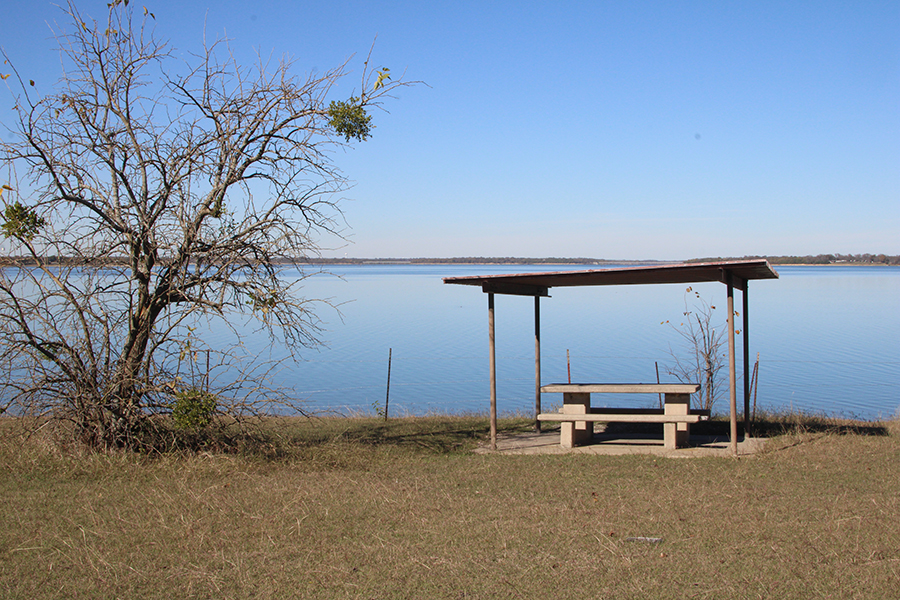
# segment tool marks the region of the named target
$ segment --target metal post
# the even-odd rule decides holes
[[[732,456],[737,456],[737,433],[736,402],[736,374],[734,310],[734,297],[733,276],[729,271],[726,276],[727,292],[727,312],[728,334],[729,360],[730,400],[730,445]]]
[[[389,402],[390,384],[391,373],[392,353],[392,348],[389,349],[388,371],[387,376],[386,397],[384,411],[384,420],[387,421],[388,419]]]
[[[497,450],[497,416],[496,403],[497,399],[496,388],[496,366],[495,337],[494,294],[489,291],[488,296],[489,322],[489,359],[490,381],[490,422],[491,450]]]
[[[742,295],[743,321],[743,350],[744,380],[744,437],[750,436],[751,417],[750,416],[750,369],[749,362],[750,358],[749,339],[749,330],[748,295],[749,281],[743,281],[744,287]]]
[[[535,336],[535,418],[534,429],[536,433],[541,433],[541,423],[538,419],[538,415],[542,412],[541,403],[541,357],[540,334],[540,296],[535,295],[534,300]]]

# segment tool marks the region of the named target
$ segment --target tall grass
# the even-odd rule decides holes
[[[7,598],[651,598],[896,598],[900,589],[900,439],[896,422],[857,430],[786,424],[763,453],[746,458],[676,460],[649,456],[509,456],[468,452],[487,433],[487,419],[464,418],[271,421],[269,430],[242,453],[96,454],[59,446],[38,435],[25,439],[6,428],[0,446],[0,596]],[[500,423],[507,432],[528,427],[524,419]],[[637,537],[663,538],[659,543],[628,540]]]

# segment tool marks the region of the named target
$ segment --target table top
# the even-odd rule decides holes
[[[697,392],[700,388],[700,384],[667,383],[661,384],[653,383],[649,384],[633,383],[553,383],[540,387],[542,393],[661,393],[667,393],[688,394]]]

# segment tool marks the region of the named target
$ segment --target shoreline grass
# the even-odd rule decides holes
[[[892,598],[900,587],[900,423],[785,422],[761,454],[739,459],[703,458],[685,461],[646,456],[509,456],[469,452],[487,435],[487,418],[470,416],[397,419],[272,420],[264,443],[240,453],[100,454],[61,446],[39,435],[23,440],[0,419],[0,596],[7,598],[456,598],[757,598]],[[531,426],[526,419],[501,420],[501,432],[524,431]],[[663,538],[659,544],[628,540],[641,537]]]

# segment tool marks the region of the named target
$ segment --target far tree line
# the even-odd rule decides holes
[[[458,257],[436,258],[361,258],[347,257],[335,258],[313,257],[279,258],[272,259],[264,264],[317,265],[364,264],[480,264],[560,265],[564,264],[579,265],[664,264],[670,264],[677,261],[651,260],[622,260],[576,257],[569,258],[559,257],[536,258],[532,257]],[[772,256],[758,255],[738,257],[714,257],[696,258],[683,261],[689,263],[763,259],[777,265],[824,265],[843,264],[900,266],[900,255],[866,254],[826,254],[795,256]],[[88,259],[82,256],[76,257],[50,255],[42,257],[42,264],[55,265],[81,266],[90,265],[99,267],[128,264],[130,259],[126,256],[116,256]],[[33,266],[38,263],[32,256],[22,256],[0,255],[0,266]],[[262,264],[262,260],[248,260],[247,265]],[[160,261],[163,265],[167,260],[164,256]]]
[[[772,264],[781,264],[785,265],[798,264],[828,265],[833,264],[892,265],[900,265],[900,255],[873,254],[866,253],[862,254],[825,254],[798,256],[745,256],[739,259],[721,257],[694,259],[687,262],[709,262],[727,260],[735,260],[766,259]]]

